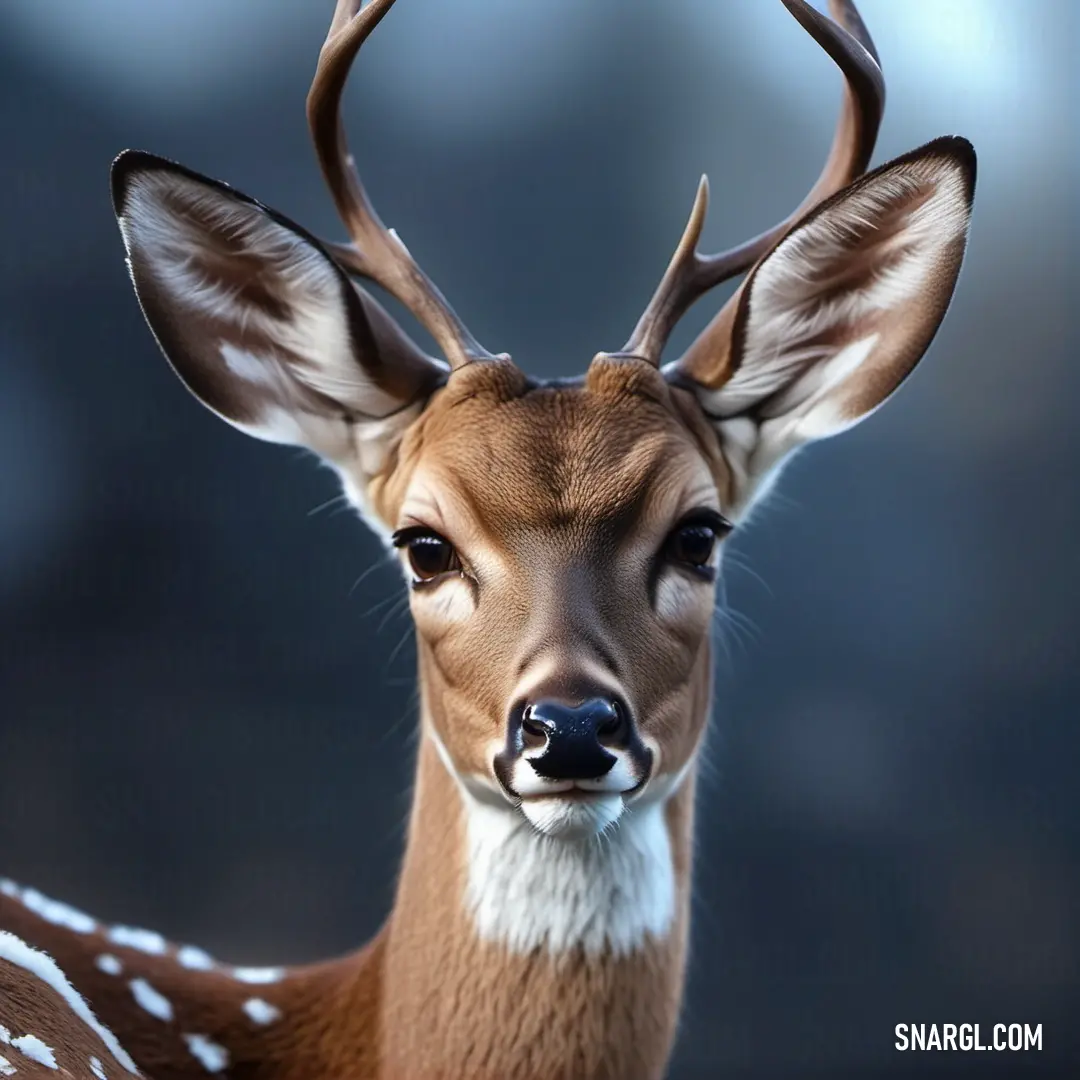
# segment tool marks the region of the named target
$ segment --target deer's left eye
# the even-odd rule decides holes
[[[455,550],[448,540],[431,530],[419,527],[401,529],[393,535],[392,542],[396,548],[405,548],[410,568],[417,584],[426,583],[461,569],[461,565]]]
[[[669,553],[673,559],[691,566],[700,567],[708,563],[712,557],[718,538],[714,530],[708,525],[683,526],[673,534],[669,543]]]
[[[672,532],[666,541],[664,553],[668,560],[711,579],[715,574],[715,568],[712,564],[717,544],[732,528],[731,523],[717,513],[711,511],[684,520]]]

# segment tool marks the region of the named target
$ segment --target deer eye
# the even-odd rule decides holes
[[[710,580],[715,576],[715,567],[711,565],[717,544],[721,538],[731,531],[732,524],[714,511],[706,511],[684,519],[671,533],[666,542],[664,552],[669,561],[690,569]]]
[[[422,527],[411,527],[396,531],[391,540],[396,548],[405,548],[408,561],[416,583],[425,583],[448,574],[460,571],[461,565],[456,552],[450,542],[432,530]]]

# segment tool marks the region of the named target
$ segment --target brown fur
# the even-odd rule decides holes
[[[405,437],[395,470],[378,486],[377,509],[385,521],[398,521],[410,499],[424,504],[426,525],[444,534],[462,551],[495,550],[506,572],[484,579],[485,601],[499,618],[474,620],[447,633],[422,602],[413,605],[419,633],[421,680],[436,728],[461,773],[486,773],[485,748],[501,737],[509,705],[525,666],[549,656],[562,681],[572,684],[588,658],[611,670],[649,735],[665,733],[663,770],[677,771],[695,747],[704,715],[688,718],[694,670],[701,664],[713,602],[711,590],[702,588],[697,612],[671,625],[658,619],[641,584],[669,529],[680,514],[714,499],[726,475],[712,431],[689,431],[672,403],[682,393],[669,387],[656,370],[639,361],[594,361],[585,387],[527,390],[508,363],[476,365],[456,373]]]
[[[774,262],[792,295],[763,308],[774,335],[749,329],[762,262],[688,353],[664,372],[633,350],[596,357],[580,385],[535,386],[507,359],[481,351],[403,250],[369,215],[334,131],[344,64],[394,0],[340,0],[311,101],[323,168],[360,246],[326,250],[299,227],[236,192],[153,156],[128,152],[114,166],[112,190],[141,306],[171,364],[201,400],[238,427],[317,452],[338,471],[348,495],[380,532],[417,527],[441,534],[459,559],[455,571],[411,589],[417,635],[422,729],[407,844],[393,912],[376,938],[357,953],[252,986],[221,964],[208,971],[188,971],[174,953],[148,955],[109,941],[105,930],[79,934],[38,917],[17,898],[0,895],[0,926],[47,950],[152,1080],[195,1080],[209,1074],[184,1043],[184,1035],[203,1035],[230,1055],[227,1074],[237,1080],[657,1080],[663,1074],[678,1023],[687,947],[696,753],[702,740],[711,695],[709,630],[716,593],[694,558],[674,558],[667,539],[689,512],[741,517],[787,453],[875,409],[909,372],[930,341],[950,298],[965,243],[975,155],[962,139],[939,139],[824,201],[786,233],[826,219],[831,261]],[[632,818],[636,798],[666,797],[644,842],[670,846],[675,897],[670,923],[665,893],[657,921],[632,925],[632,940],[617,952],[612,933],[587,952],[580,936],[559,952],[551,944],[556,932],[542,921],[532,952],[514,952],[467,909],[471,848],[481,798],[498,803],[481,809],[522,825],[524,808],[536,810],[494,781],[493,748],[507,743],[511,717],[526,698],[562,697],[565,705],[604,695],[631,717],[649,776],[619,777],[620,792],[607,797]],[[0,960],[0,1024],[55,1044],[67,1075],[90,1079],[89,1054],[99,1056],[110,1076],[124,1075],[96,1037],[45,984]],[[915,243],[923,266],[906,266],[918,285],[902,302],[862,315],[858,337],[876,351],[837,383],[804,378],[854,334],[842,317],[803,320],[809,340],[791,342],[784,309],[830,314],[831,301],[868,290]],[[816,189],[815,200],[863,169],[881,109],[869,40],[850,3],[834,3],[833,12],[867,48],[858,47],[854,72],[863,87],[862,121],[850,95],[839,130],[836,154]],[[429,359],[344,270],[390,275],[382,284],[419,314],[450,360],[451,371]],[[672,312],[685,307],[661,286],[655,316],[642,318],[647,353],[658,353]],[[907,227],[919,208],[947,191],[937,247]],[[851,191],[898,191],[892,202],[865,221],[851,209]],[[144,979],[173,1006],[167,1021],[138,1006],[131,979]],[[800,0],[787,1],[819,41],[840,39]],[[252,997],[281,1010],[262,1026],[243,1011]],[[681,253],[692,256],[704,209],[700,196]],[[123,973],[107,975],[94,964],[103,952],[122,960]],[[618,877],[614,891],[642,904],[631,913],[655,913]],[[693,284],[708,278],[707,261],[681,275]],[[290,338],[295,326],[315,327],[312,340]],[[19,1061],[20,1076],[53,1074]],[[593,899],[592,877],[572,884]]]
[[[95,1056],[111,1076],[121,1072],[131,1075],[117,1063],[101,1038],[86,1024],[73,1018],[72,1012],[66,1000],[51,987],[20,966],[0,959],[0,1023],[8,1029],[8,1035],[0,1039],[0,1056],[17,1077],[93,1076],[90,1067],[90,1059]],[[52,1051],[57,1063],[56,1069],[35,1061],[7,1041],[29,1034],[36,1036]]]
[[[486,776],[516,691],[529,671],[544,669],[542,687],[559,694],[584,684],[601,668],[631,705],[643,735],[656,747],[656,773],[689,772],[665,810],[678,883],[675,922],[663,939],[650,938],[628,956],[536,953],[522,956],[479,939],[463,903],[466,868],[464,803],[431,737],[422,738],[409,836],[396,903],[386,926],[364,950],[337,961],[293,970],[279,984],[248,986],[223,970],[201,972],[46,923],[14,900],[0,897],[0,924],[49,951],[150,1078],[188,1080],[208,1075],[181,1040],[183,1032],[203,1034],[229,1051],[229,1076],[249,1080],[430,1080],[654,1080],[662,1074],[676,1030],[685,965],[695,753],[706,721],[710,693],[708,632],[714,599],[712,588],[700,587],[674,617],[662,618],[643,584],[671,526],[691,508],[728,506],[736,483],[716,427],[708,423],[694,395],[642,360],[599,355],[578,386],[533,386],[507,359],[471,364],[454,371],[389,439],[373,476],[338,467],[387,529],[418,523],[445,535],[462,555],[488,616],[450,622],[414,592],[425,736],[438,736],[458,777]],[[86,1034],[62,1023],[54,995],[6,972],[11,991],[0,1003],[0,1022],[11,1028],[47,1031],[74,1054],[86,1051]],[[175,1018],[164,1023],[134,1005],[128,983],[144,977],[174,1005]],[[240,1008],[252,996],[281,1008],[282,1019],[264,1028],[253,1023]],[[104,975],[93,962],[105,950],[123,959],[123,976]]]
[[[461,911],[446,907],[446,891],[461,881],[460,817],[446,812],[457,798],[444,768],[429,749],[421,755],[417,803],[397,902],[391,920],[368,947],[338,961],[292,970],[284,981],[270,986],[245,986],[223,972],[188,972],[171,956],[155,957],[108,943],[102,935],[79,935],[43,922],[15,901],[0,897],[0,923],[49,951],[144,1071],[153,1080],[191,1080],[208,1075],[179,1038],[182,1031],[204,1033],[230,1051],[229,1076],[243,1080],[462,1080],[647,1080],[661,1075],[673,1039],[681,995],[686,940],[692,784],[672,802],[669,811],[683,893],[677,926],[668,943],[655,943],[630,959],[518,956],[477,940]],[[91,1078],[87,1057],[97,1054],[111,1077],[128,1075],[57,995],[18,968],[9,977],[0,963],[0,1021],[18,1034],[30,1029],[56,1049],[73,1076]],[[144,977],[175,1006],[175,1019],[167,1024],[133,1006],[128,980]],[[240,1011],[244,1000],[257,996],[283,1008],[283,1018],[270,1027],[257,1027]],[[124,964],[124,974],[109,977],[93,966],[102,951],[118,956]]]
[[[478,939],[459,900],[465,889],[464,819],[460,796],[428,739],[421,744],[409,836],[394,912],[381,933],[364,950],[338,961],[294,970],[281,982],[264,986],[239,983],[225,971],[195,972],[180,968],[173,956],[155,957],[47,923],[14,900],[0,896],[0,924],[49,951],[144,1070],[156,1080],[186,1080],[207,1075],[179,1039],[182,1032],[202,1032],[230,1051],[229,1076],[255,1080],[298,1080],[315,1076],[379,1080],[647,1080],[661,1075],[675,1032],[681,995],[687,927],[693,788],[691,776],[667,807],[679,893],[676,922],[669,936],[628,957],[517,955]],[[456,373],[409,432],[393,469],[377,487],[380,511],[391,521],[418,469],[437,477],[445,520],[428,523],[452,533],[459,502],[491,529],[483,534],[514,560],[513,593],[494,601],[518,619],[431,641],[420,624],[425,712],[463,773],[484,770],[479,748],[499,735],[521,659],[549,647],[571,668],[583,634],[601,638],[648,733],[662,742],[665,770],[676,771],[695,750],[708,711],[710,589],[691,628],[657,635],[655,617],[627,582],[588,580],[596,545],[635,543],[654,550],[686,490],[714,488],[724,477],[711,429],[688,430],[675,403],[683,392],[669,388],[657,371],[637,361],[600,360],[583,387],[530,390],[508,365],[492,363]],[[167,1024],[134,1007],[128,981],[142,976],[175,1006],[175,1019]],[[240,1009],[253,996],[282,1008],[282,1019],[266,1028],[253,1024]],[[582,559],[576,599],[560,592],[566,549],[577,549]],[[14,1008],[0,1002],[0,1023],[25,1024],[38,1018],[28,998]],[[103,951],[122,959],[124,974],[109,977],[93,965]],[[498,444],[475,436],[498,423]],[[624,633],[635,620],[643,624],[639,633]]]

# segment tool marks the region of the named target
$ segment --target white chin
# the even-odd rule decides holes
[[[578,799],[555,796],[539,798],[535,797],[524,799],[520,805],[523,814],[538,831],[546,835],[562,839],[584,838],[599,835],[617,822],[623,811],[625,803],[621,794],[612,794],[586,799]]]

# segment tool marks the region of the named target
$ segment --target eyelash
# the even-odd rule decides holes
[[[436,584],[451,574],[455,573],[461,575],[463,571],[460,557],[453,546],[447,539],[431,529],[423,526],[411,526],[396,531],[391,538],[395,549],[406,549],[408,559],[413,576],[412,587],[416,589]],[[424,548],[428,548],[427,555],[444,555],[447,566],[440,568],[421,567],[420,554]]]
[[[685,516],[670,530],[658,555],[659,560],[666,559],[684,571],[710,582],[716,579],[716,567],[709,565],[716,545],[732,531],[733,524],[716,511],[711,509],[695,510]],[[416,589],[436,585],[451,574],[464,575],[461,558],[451,542],[434,530],[424,526],[416,525],[396,530],[392,536],[392,545],[398,549],[406,549],[408,561],[413,574],[412,588]],[[679,540],[687,540],[694,529],[709,534],[708,551],[689,554],[678,550]],[[424,566],[421,554],[426,547],[426,555],[437,560],[435,565]]]
[[[666,560],[681,570],[707,582],[715,581],[717,574],[716,567],[710,564],[717,546],[733,529],[732,523],[717,511],[710,509],[692,511],[682,518],[669,532],[659,553],[658,560]],[[676,551],[678,542],[696,529],[709,534],[708,549],[700,560]]]

